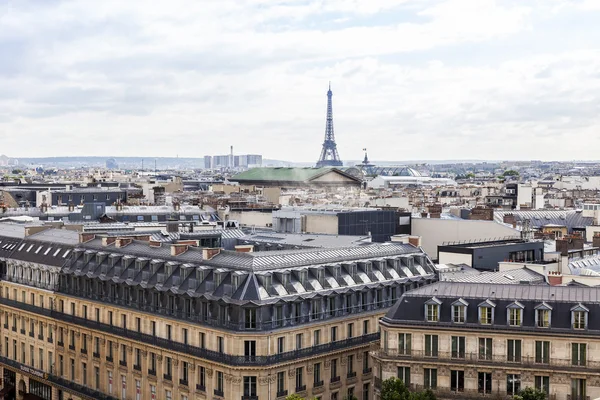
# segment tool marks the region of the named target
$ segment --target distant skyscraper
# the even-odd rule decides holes
[[[318,167],[333,166],[343,166],[343,164],[338,153],[334,135],[332,105],[332,94],[331,87],[329,84],[329,89],[327,93],[327,109],[326,126],[325,137],[322,148],[321,154],[316,166]]]
[[[207,169],[211,169],[212,167],[212,156],[208,155],[204,156],[204,168]]]

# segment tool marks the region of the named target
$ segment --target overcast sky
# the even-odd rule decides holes
[[[600,0],[220,0],[118,1],[0,0],[0,152],[14,157],[84,155],[129,156],[198,156],[226,153],[233,144],[235,153],[259,153],[268,158],[295,161],[317,161],[324,135],[327,85],[331,80],[336,141],[342,160],[362,158],[361,148],[367,147],[373,160],[458,159],[600,159]]]

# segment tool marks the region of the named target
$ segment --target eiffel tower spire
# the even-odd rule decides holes
[[[332,98],[331,84],[329,82],[329,88],[327,94],[328,101],[327,102],[327,110],[326,125],[325,138],[322,147],[321,154],[316,166],[318,167],[333,166],[344,166],[340,159],[335,141],[333,125]]]

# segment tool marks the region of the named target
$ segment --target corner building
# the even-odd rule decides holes
[[[379,348],[372,352],[375,370],[375,399],[379,397],[382,380],[397,376],[413,388],[430,388],[437,392],[439,398],[510,398],[526,387],[534,387],[547,393],[550,400],[586,400],[600,397],[600,291],[595,287],[549,286],[518,284],[495,284],[439,282],[404,294],[380,322],[382,335]]]
[[[1,363],[4,387],[14,385],[17,396],[34,392],[47,399],[89,399],[248,399],[278,399],[295,392],[325,400],[341,400],[350,393],[367,400],[372,392],[372,372],[368,350],[379,337],[377,322],[405,291],[435,281],[434,265],[419,249],[407,244],[374,244],[350,248],[310,249],[252,252],[249,246],[240,246],[240,252],[198,247],[195,240],[159,242],[144,236],[131,237],[83,234],[76,238],[64,231],[49,230],[20,238],[19,232],[10,232],[12,237],[1,236],[0,249]]]

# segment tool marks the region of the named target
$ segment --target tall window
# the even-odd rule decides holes
[[[256,317],[256,309],[245,309],[245,328],[248,329],[256,329],[257,320]]]
[[[479,372],[478,375],[478,393],[481,393],[488,394],[492,392],[492,373],[488,372]]]
[[[586,392],[587,394],[586,385],[586,379],[571,379],[571,399],[579,400],[586,399]]]
[[[492,358],[492,338],[479,338],[479,359],[486,360],[491,360]]]
[[[187,362],[183,361],[182,363],[181,376],[180,380],[180,384],[187,385],[188,383],[188,373],[189,367]]]
[[[586,344],[584,343],[572,343],[572,365],[583,366],[587,365],[586,364]]]
[[[282,372],[278,372],[277,375],[277,397],[281,397],[285,395],[285,378],[286,372],[284,371]]]
[[[335,327],[331,327],[331,340],[329,341],[333,342],[337,341],[337,327],[333,326]]]
[[[277,349],[278,353],[283,353],[285,350],[285,337],[281,336],[283,337],[278,337],[277,344]]]
[[[550,342],[548,341],[536,341],[535,344],[535,362],[538,363],[547,364],[549,363],[550,349]]]
[[[248,360],[254,360],[256,356],[256,341],[254,340],[247,340],[245,341],[244,342],[244,353],[247,361]]]
[[[572,325],[574,329],[586,329],[587,325],[587,311],[579,310],[574,310],[576,311],[572,311]]]
[[[256,376],[244,376],[243,381],[244,385],[243,389],[245,398],[246,397],[252,397],[257,396],[256,380]]]
[[[455,302],[452,306],[452,319],[454,323],[464,323],[466,319],[466,302],[463,301],[465,300],[460,299],[459,301]]]
[[[403,381],[406,386],[409,386],[411,381],[410,376],[410,367],[397,367],[397,377]]]
[[[302,348],[303,334],[299,333],[301,334],[296,334],[296,350],[300,350]]]
[[[520,392],[521,388],[521,378],[519,374],[507,374],[507,394],[510,395],[516,395]]]
[[[300,367],[296,368],[295,380],[296,386],[296,392],[304,390],[303,375],[303,367]]]
[[[206,390],[206,371],[205,367],[201,366],[200,368],[199,366],[199,372],[198,381],[199,389],[203,391]]]
[[[316,346],[320,345],[320,338],[321,330],[315,330],[313,333],[313,345]]]
[[[431,335],[427,334],[426,336],[425,334],[425,356],[430,357],[437,357],[438,355],[438,335]]]
[[[463,336],[452,336],[451,339],[451,346],[452,358],[457,358],[461,359],[465,358],[465,337]]]
[[[437,369],[425,368],[424,369],[424,387],[430,389],[436,389],[437,387]]]
[[[464,392],[464,371],[460,370],[451,370],[451,391],[458,392]]]
[[[223,372],[219,371],[217,371],[216,378],[216,389],[218,392],[223,393],[224,391]]]
[[[331,364],[330,368],[331,374],[331,382],[335,382],[335,381],[339,380],[338,369],[338,358],[331,360]]]
[[[313,375],[314,381],[313,379],[314,386],[319,386],[323,384],[322,380],[321,379],[321,363],[315,363],[313,367]]]
[[[549,394],[550,393],[549,388],[549,376],[535,376],[534,382],[535,386],[536,389],[542,391],[547,394]]]
[[[517,340],[509,339],[507,341],[507,361],[512,362],[521,362],[521,340]]]

